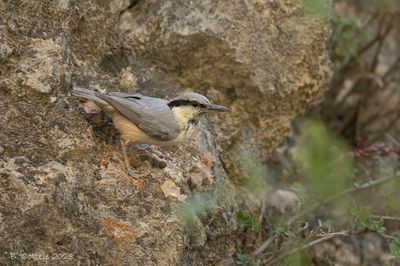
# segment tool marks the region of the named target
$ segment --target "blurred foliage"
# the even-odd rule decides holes
[[[294,236],[294,234],[290,229],[288,223],[285,221],[280,217],[279,216],[278,222],[275,223],[275,232],[278,236],[283,237],[290,237]]]
[[[288,266],[295,266],[293,265],[300,266],[307,266],[312,265],[311,255],[310,254],[308,250],[304,249],[298,250],[298,247],[302,246],[302,245],[301,241],[293,241],[292,239],[292,242],[288,249],[290,251],[296,250],[294,251],[296,252],[292,252],[285,257],[283,261],[283,265]]]
[[[202,218],[206,215],[209,210],[216,206],[216,196],[214,191],[209,191],[211,192],[206,192],[194,194],[191,198],[182,203],[177,206],[177,216],[180,221],[183,225],[186,230],[191,231],[196,230],[200,223]]]
[[[246,228],[250,229],[250,230],[258,232],[260,228],[260,226],[255,217],[252,215],[248,213],[242,211],[238,211],[236,214],[236,217],[239,222]]]
[[[329,18],[332,13],[331,1],[327,0],[302,0],[302,4],[303,8],[304,9],[306,14],[310,16],[324,18]]]
[[[399,99],[395,89],[398,83],[400,60],[400,55],[397,51],[398,41],[397,34],[400,16],[400,1],[396,0],[381,1],[377,0],[339,0],[334,3],[338,11],[332,18],[332,24],[333,30],[329,45],[330,56],[334,66],[334,73],[327,96],[318,111],[322,115],[329,126],[355,146],[361,144],[373,144],[379,141],[384,141],[386,134],[396,135],[398,130],[397,122],[400,117],[398,109]]]
[[[256,155],[256,151],[244,151],[240,152],[237,152],[238,156],[237,156],[236,160],[240,168],[244,174],[241,179],[242,179],[242,186],[249,190],[252,194],[258,197],[263,197],[266,188],[269,183],[273,183],[273,179],[268,170],[267,166],[261,162],[259,157]]]
[[[389,182],[383,185],[379,191],[378,190],[379,194],[377,196],[380,200],[380,206],[385,209],[385,210],[394,214],[395,215],[400,215],[399,205],[400,201],[400,192],[399,194],[400,182],[399,173],[397,173],[397,177],[395,172],[392,174],[398,178],[394,178]],[[397,166],[398,170],[400,167],[398,164]]]
[[[306,189],[308,197],[314,199],[322,199],[326,197],[337,193],[345,188],[350,182],[351,178],[354,174],[352,162],[348,147],[341,140],[326,129],[322,122],[314,120],[308,120],[303,123],[303,137],[302,142],[295,150],[293,156],[294,162],[299,169],[304,174],[305,178],[303,185]]]
[[[256,266],[260,265],[255,261],[255,258],[248,256],[239,253],[239,254],[236,255],[236,263],[237,265],[250,266]]]
[[[397,236],[390,242],[389,247],[391,256],[393,256],[395,258],[400,258],[400,236]]]
[[[324,219],[326,220],[317,219],[318,223],[318,225],[321,229],[325,229],[329,231],[330,231],[333,226],[334,222],[332,219]]]
[[[285,181],[285,177],[276,178],[262,161],[256,156],[257,152],[253,150],[237,152],[237,161],[243,172],[243,182],[237,188],[237,204],[243,208],[235,212],[236,219],[241,227],[250,230],[238,230],[238,237],[244,245],[237,248],[243,252],[236,255],[235,261],[237,265],[273,265],[277,262],[281,265],[311,265],[312,250],[308,244],[319,237],[329,235],[333,229],[338,230],[343,227],[351,228],[358,234],[371,231],[384,234],[386,230],[382,219],[378,219],[366,206],[356,207],[349,210],[349,200],[345,204],[346,209],[331,208],[331,202],[336,208],[343,198],[348,199],[355,183],[361,186],[366,184],[365,169],[356,168],[350,148],[342,139],[329,131],[319,119],[301,120],[301,129],[295,146],[291,147],[288,158],[288,167],[293,170],[286,172],[286,175],[296,175],[295,182],[291,183],[291,188],[304,199],[302,209],[294,213],[295,218],[275,213],[259,211],[262,219],[258,219],[245,209],[246,204],[242,205],[243,199],[260,202],[265,201],[273,186],[278,186],[277,179]],[[198,193],[184,203],[180,204],[177,213],[185,228],[194,232],[210,210],[217,207],[217,198],[225,196],[217,186],[214,190]],[[263,258],[251,255],[247,247],[259,244],[260,238],[275,239],[269,243],[271,252],[261,254],[270,254],[267,260],[269,264],[263,264]],[[399,241],[392,241],[390,249],[394,255],[399,249]],[[398,186],[388,182],[389,190],[398,194]],[[352,206],[358,206],[356,199],[352,197]],[[386,187],[382,184],[381,190]]]
[[[385,233],[386,228],[384,227],[384,223],[383,219],[374,219],[372,215],[370,209],[366,209],[352,208],[350,211],[355,221],[355,229],[358,231],[374,231],[380,233]]]
[[[386,12],[398,12],[400,8],[400,2],[397,0],[353,0],[355,5],[361,6],[366,9],[373,11]]]
[[[366,38],[369,37],[369,33],[363,27],[365,22],[359,18],[354,19],[336,15],[332,17],[333,31],[331,36],[330,45],[330,51],[331,59],[334,64],[335,71],[338,71],[340,69],[352,59],[353,59],[361,65],[363,58],[359,56],[359,50],[363,43],[364,44]]]

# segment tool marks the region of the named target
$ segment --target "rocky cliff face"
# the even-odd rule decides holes
[[[298,2],[277,0],[259,1],[154,1],[150,0],[126,1],[83,1],[78,0],[38,1],[17,0],[0,3],[0,197],[0,260],[5,264],[54,259],[60,265],[73,263],[165,265],[229,261],[235,250],[235,204],[228,199],[204,221],[200,230],[191,236],[182,230],[174,213],[176,204],[195,192],[211,188],[218,183],[230,188],[227,175],[238,182],[240,170],[235,162],[237,155],[250,150],[263,158],[283,139],[292,120],[321,98],[330,75],[325,43],[329,33],[324,22],[305,16]],[[188,88],[204,94],[214,101],[230,107],[231,113],[202,121],[202,128],[189,143],[175,148],[150,148],[158,155],[150,159],[145,150],[131,149],[132,162],[145,177],[134,179],[126,174],[118,146],[116,131],[101,114],[87,116],[79,107],[79,100],[71,96],[72,84],[105,91],[137,91],[143,94],[169,98]]]

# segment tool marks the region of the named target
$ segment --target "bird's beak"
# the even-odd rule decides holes
[[[206,106],[206,111],[215,112],[225,112],[229,111],[229,108],[219,105],[211,104],[210,104]]]

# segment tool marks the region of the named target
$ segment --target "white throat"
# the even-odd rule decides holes
[[[175,117],[179,124],[182,129],[186,127],[189,121],[197,117],[198,115],[198,111],[194,108],[190,106],[178,106],[180,107],[176,107],[172,108],[172,112],[173,112]]]
[[[179,124],[181,131],[177,138],[173,141],[176,142],[183,142],[187,140],[192,135],[194,130],[196,127],[197,123],[193,123],[193,119],[199,119],[199,115],[198,111],[194,108],[189,106],[180,106],[178,107],[172,108],[172,112],[173,112],[176,119]]]

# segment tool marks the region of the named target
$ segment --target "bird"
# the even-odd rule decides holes
[[[72,95],[94,101],[112,120],[116,128],[121,134],[120,141],[126,170],[132,176],[136,176],[137,173],[130,166],[126,150],[126,146],[132,144],[151,144],[160,146],[169,145],[177,145],[186,141],[189,139],[197,127],[200,119],[204,115],[208,113],[221,112],[226,112],[230,109],[221,105],[212,104],[206,96],[193,92],[185,92],[169,100],[147,96],[137,93],[116,92],[102,93],[79,87],[74,87],[72,91]]]

